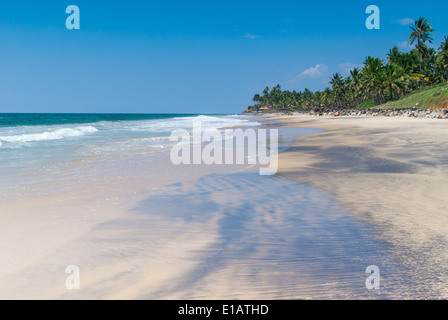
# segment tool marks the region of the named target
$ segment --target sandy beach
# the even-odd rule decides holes
[[[381,239],[387,244],[403,266],[403,282],[410,284],[409,298],[417,294],[420,298],[435,299],[448,297],[448,279],[445,265],[448,258],[448,200],[446,192],[448,185],[448,146],[446,139],[448,132],[448,123],[443,120],[396,118],[315,117],[306,115],[269,117],[287,126],[325,129],[326,132],[306,136],[295,140],[289,151],[280,155],[279,161],[280,167],[278,176],[312,185],[331,194],[333,198],[343,203],[348,210],[374,227]]]
[[[80,153],[48,171],[31,167],[13,180],[4,179],[2,186],[0,224],[0,299],[315,299],[430,299],[447,298],[447,273],[444,266],[447,256],[446,180],[447,170],[446,122],[435,120],[368,118],[322,118],[306,116],[254,118],[266,122],[262,127],[278,128],[279,121],[285,125],[279,129],[282,148],[289,144],[287,151],[279,154],[279,172],[274,176],[260,176],[256,165],[175,166],[169,160],[169,148],[157,153],[144,153],[153,144],[135,146],[130,139],[116,151],[116,139],[111,139],[110,154],[101,149],[100,156],[92,157],[92,142],[86,144]],[[365,269],[370,265],[379,266],[381,273],[381,290],[367,290]],[[80,289],[73,290],[67,287],[67,265],[80,267]]]

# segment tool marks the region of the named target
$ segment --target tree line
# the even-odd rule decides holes
[[[434,30],[425,18],[420,18],[411,28],[410,38],[408,44],[416,46],[409,53],[401,52],[397,46],[390,50],[386,60],[369,56],[364,60],[362,68],[355,68],[350,71],[350,76],[344,77],[339,73],[335,73],[330,80],[331,88],[327,88],[323,91],[312,92],[307,89],[303,91],[283,91],[279,85],[272,88],[266,87],[262,94],[256,94],[253,99],[256,105],[255,110],[264,107],[284,108],[306,110],[316,107],[344,107],[348,108],[373,106],[399,99],[406,95],[426,87],[448,82],[448,37],[445,37],[438,50],[430,47],[426,43],[434,43]]]

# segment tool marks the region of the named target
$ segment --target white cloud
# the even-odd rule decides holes
[[[363,64],[355,64],[348,62],[344,63],[342,63],[337,66],[340,71],[342,74],[342,75],[346,76],[350,75],[350,71],[354,70],[356,68],[362,68]]]
[[[244,38],[253,40],[256,39],[261,38],[261,36],[260,35],[252,34],[246,34],[245,33]]]
[[[404,26],[412,24],[416,21],[415,20],[411,18],[404,18],[402,19],[398,19],[397,21],[400,25]]]
[[[413,45],[409,45],[408,41],[403,41],[399,43],[396,45],[400,48],[398,49],[405,50],[410,50],[414,48],[414,46]]]
[[[299,73],[299,77],[304,78],[315,78],[321,76],[322,72],[323,72],[329,69],[328,68],[325,64],[318,64],[314,67],[311,67],[307,69],[300,74]]]
[[[306,86],[310,88],[311,87],[317,87],[318,83],[320,88],[323,83],[328,83],[328,77],[329,77],[327,65],[322,63],[307,69],[291,78],[283,83],[288,87],[295,87],[300,84],[306,82]]]

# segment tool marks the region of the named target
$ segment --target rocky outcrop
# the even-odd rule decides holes
[[[243,115],[256,115],[260,116],[265,115],[276,115],[280,116],[285,115],[293,115],[294,113],[290,111],[280,110],[271,109],[269,110],[265,110],[257,112],[247,110],[243,112]]]
[[[413,108],[403,109],[354,109],[332,108],[313,108],[309,113],[309,115],[320,116],[345,116],[368,117],[376,117],[380,116],[385,117],[403,117],[420,118],[443,119],[448,119],[448,109],[434,110],[430,110]]]

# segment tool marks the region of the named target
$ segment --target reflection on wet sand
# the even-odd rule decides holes
[[[172,185],[154,192],[135,209],[132,215],[98,225],[80,242],[70,244],[65,249],[83,270],[83,288],[77,292],[65,292],[61,298],[91,298],[203,299],[346,299],[395,298],[408,291],[400,278],[401,268],[394,264],[393,258],[369,226],[354,218],[337,202],[320,190],[295,182],[248,172],[226,175],[209,175],[193,183]],[[366,268],[370,265],[377,265],[381,271],[381,291],[371,291],[366,288]],[[61,251],[57,256],[61,259],[65,255]]]

